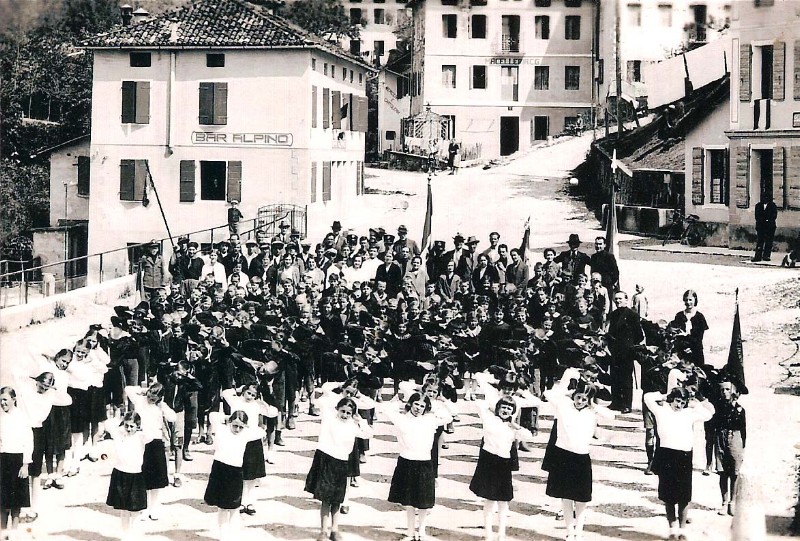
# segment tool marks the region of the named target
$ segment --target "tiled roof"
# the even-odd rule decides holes
[[[117,27],[112,31],[96,35],[84,41],[83,46],[90,49],[149,48],[171,49],[190,48],[307,48],[320,49],[364,66],[370,67],[364,60],[272,13],[266,9],[243,0],[193,0],[178,8],[166,12],[143,22]]]

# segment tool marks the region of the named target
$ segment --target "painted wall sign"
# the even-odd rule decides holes
[[[537,57],[486,57],[486,63],[490,65],[519,65],[523,64],[530,65],[540,65],[542,60],[541,58]]]
[[[291,147],[293,143],[293,135],[290,133],[235,133],[213,132],[192,132],[192,144],[217,145],[235,145],[256,146],[279,147]]]

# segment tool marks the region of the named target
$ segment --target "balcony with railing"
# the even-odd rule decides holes
[[[521,35],[517,34],[506,34],[504,33],[493,43],[493,50],[494,54],[501,54],[505,55],[510,54],[520,54],[523,52]]]

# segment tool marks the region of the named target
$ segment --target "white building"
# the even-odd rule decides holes
[[[158,203],[159,199],[174,237],[225,224],[230,201],[237,200],[245,220],[256,216],[260,207],[276,203],[307,205],[310,224],[320,224],[335,216],[361,192],[367,112],[365,84],[373,69],[358,57],[305,32],[263,8],[238,0],[196,0],[158,17],[91,38],[85,45],[94,52],[92,100],[91,167],[92,196],[89,207],[89,254],[167,236]],[[106,257],[104,273],[128,264],[123,258]],[[210,240],[199,234],[192,237],[200,241]]]

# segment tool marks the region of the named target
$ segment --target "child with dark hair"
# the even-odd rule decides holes
[[[13,387],[0,387],[0,529],[15,532],[18,527],[21,508],[30,506],[29,477],[29,467],[31,463],[34,446],[33,432],[27,415],[17,407],[17,396]]]
[[[165,433],[169,440],[168,454],[171,454],[175,465],[173,480],[173,485],[179,488],[182,484],[181,471],[183,461],[192,461],[189,451],[189,445],[194,424],[194,418],[192,412],[197,408],[192,406],[192,399],[196,405],[197,392],[203,387],[191,372],[191,366],[186,360],[180,360],[174,366],[174,370],[164,377],[165,402],[176,414],[176,422],[165,422]]]
[[[715,443],[714,448],[715,454],[716,470],[719,476],[719,482],[722,499],[722,506],[717,513],[733,515],[735,511],[735,489],[743,459],[744,450],[746,443],[746,413],[744,409],[738,402],[739,395],[747,391],[742,384],[738,383],[735,378],[723,376],[718,383],[720,399],[720,403],[715,412],[712,422]]]
[[[67,391],[69,375],[66,371],[72,359],[72,352],[68,349],[62,349],[51,359],[52,373],[54,377],[54,384],[52,400],[52,407],[48,416],[43,423],[45,455],[45,464],[47,475],[43,483],[44,490],[51,487],[63,489],[65,485],[62,478],[64,471],[66,452],[71,446],[70,411],[72,400]]]
[[[146,484],[142,468],[145,449],[145,437],[141,428],[141,416],[135,412],[128,412],[122,417],[117,416],[108,423],[108,431],[114,441],[115,457],[115,465],[110,477],[109,487],[106,504],[116,509],[124,511],[121,515],[121,522],[122,540],[127,539],[133,534],[132,529],[138,514],[147,507],[147,493]]]

